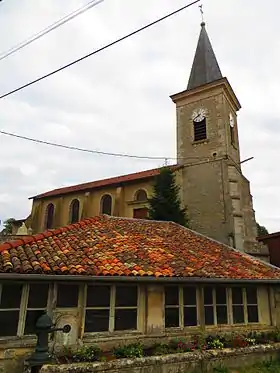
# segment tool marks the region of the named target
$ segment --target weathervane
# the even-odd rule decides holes
[[[204,17],[203,4],[199,5],[201,15],[202,21],[203,24],[204,22]]]

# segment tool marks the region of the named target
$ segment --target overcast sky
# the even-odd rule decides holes
[[[115,46],[37,84],[0,101],[0,129],[22,135],[75,146],[111,152],[170,157],[175,157],[175,108],[169,96],[186,88],[188,78],[200,29],[200,15],[197,4],[175,16]],[[242,107],[238,117],[242,159],[253,156],[254,160],[243,165],[244,175],[250,180],[257,220],[271,231],[280,231],[280,192],[279,154],[280,134],[279,75],[280,57],[280,25],[279,20],[280,0],[203,0],[207,30],[223,74],[228,78],[241,103]],[[188,0],[105,0],[102,3],[11,56],[0,62],[0,95],[67,63],[175,9],[187,4]],[[59,149],[0,135],[0,219],[28,217],[31,206],[29,197],[54,188],[161,166],[161,161],[115,158]],[[88,2],[88,0],[3,0],[0,4],[0,53],[3,52]]]

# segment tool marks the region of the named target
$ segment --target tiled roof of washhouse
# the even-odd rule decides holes
[[[275,280],[280,279],[280,270],[272,266],[181,226],[171,222],[163,222],[113,217],[102,215],[97,217],[83,220],[77,223],[31,236],[27,236],[18,240],[0,244],[0,273],[71,275],[106,276],[136,276],[168,277],[236,279],[265,280],[271,279]]]

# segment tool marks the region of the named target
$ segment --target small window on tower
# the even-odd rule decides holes
[[[207,139],[206,124],[206,118],[204,118],[200,121],[195,121],[193,122],[194,126],[194,141],[198,141]]]

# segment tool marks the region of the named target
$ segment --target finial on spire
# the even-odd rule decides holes
[[[196,50],[191,71],[188,83],[187,89],[190,90],[202,86],[206,84],[211,83],[222,78],[222,74],[220,69],[214,52],[205,27],[205,23],[202,21],[200,33]],[[203,11],[201,7],[202,15],[203,17]]]
[[[202,3],[201,5],[199,5],[201,16],[201,21],[202,19],[201,25],[202,27],[205,26],[204,16],[203,5]]]

